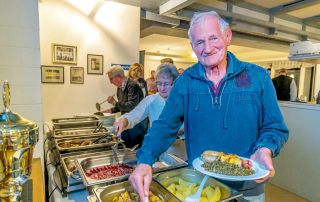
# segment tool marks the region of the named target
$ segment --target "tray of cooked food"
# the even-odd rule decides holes
[[[136,155],[135,151],[125,150],[121,150],[123,151],[115,153],[111,156],[102,155],[100,156],[95,156],[87,158],[80,158],[76,159],[76,165],[79,171],[85,185],[89,187],[96,185],[105,185],[126,180],[133,171],[136,165],[137,161]],[[186,167],[188,164],[184,161],[168,153],[163,153],[159,158],[157,162],[152,165],[154,173],[160,172],[173,169],[182,167]]]
[[[91,127],[93,127],[98,126],[99,122],[99,120],[97,117],[93,116],[74,116],[76,117],[62,118],[56,118],[51,120],[53,124],[53,128],[55,129],[72,128]]]
[[[138,194],[136,194],[128,181],[124,181],[119,183],[107,186],[95,188],[93,190],[94,193],[98,202],[140,202]],[[173,195],[168,192],[165,188],[155,181],[152,181],[150,185],[149,202],[179,202],[179,200]]]
[[[94,127],[85,127],[81,128],[74,128],[58,129],[54,130],[53,133],[54,138],[58,138],[56,139],[63,138],[80,137],[84,136],[88,137],[88,136],[92,137],[96,136],[100,136],[110,132],[107,128],[103,127],[98,127],[100,128]]]
[[[61,153],[75,151],[82,150],[95,149],[105,147],[110,147],[117,143],[117,137],[113,135],[109,134],[110,135],[105,135],[98,137],[83,137],[71,138],[55,139],[54,142],[55,140],[56,149]]]
[[[214,177],[220,179],[231,181],[237,181],[254,180],[262,178],[268,175],[269,171],[263,166],[254,160],[239,156],[235,154],[227,154],[223,152],[219,152],[210,150],[207,150],[202,153],[201,157],[197,158],[193,162],[193,167],[197,170],[203,173]]]
[[[67,184],[67,192],[73,191],[86,188],[85,187],[83,183],[82,179],[75,165],[75,159],[93,156],[102,155],[112,155],[112,151],[110,150],[105,150],[105,148],[98,148],[100,149],[82,151],[72,152],[60,154],[61,163],[63,170],[65,174]]]
[[[186,197],[193,194],[197,191],[200,183],[205,175],[193,169],[185,168],[180,168],[182,169],[177,169],[165,172],[155,175],[154,179],[158,182],[174,195],[181,201],[185,201]],[[213,178],[209,178],[206,183],[203,189],[201,196],[200,201],[229,201],[238,198],[242,196],[242,194],[236,191],[221,183]]]

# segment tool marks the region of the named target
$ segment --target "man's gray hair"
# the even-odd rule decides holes
[[[221,32],[225,32],[223,31],[227,28],[229,28],[229,23],[224,20],[217,12],[213,11],[210,11],[206,12],[196,12],[193,16],[191,20],[190,25],[188,32],[188,36],[191,42],[192,40],[192,38],[191,31],[194,25],[198,23],[203,22],[205,18],[210,16],[215,18],[218,19],[218,24],[219,22]]]
[[[169,76],[173,78],[173,82],[179,75],[178,71],[175,65],[171,63],[166,62],[168,63],[163,63],[158,66],[157,69],[156,73],[156,77],[157,79],[159,75],[163,74],[167,76]]]
[[[116,65],[114,66],[113,66],[108,70],[106,74],[107,74],[109,78],[110,78],[119,77],[117,76],[123,77],[125,75],[124,72],[123,68],[121,66],[117,65]]]

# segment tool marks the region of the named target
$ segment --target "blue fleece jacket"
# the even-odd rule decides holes
[[[205,71],[202,65],[198,63],[189,68],[176,80],[168,98],[164,108],[158,120],[154,122],[144,139],[142,148],[137,151],[138,163],[152,164],[175,140],[178,129],[183,121],[185,125],[185,138],[188,160],[190,164],[206,150],[211,150],[222,151],[226,153],[234,153],[249,158],[259,147],[268,147],[272,152],[274,157],[279,154],[280,150],[288,138],[288,130],[285,124],[278,105],[273,84],[266,70],[256,65],[240,61],[229,51],[227,54],[228,65],[226,75],[221,82],[217,95],[214,94],[212,88],[213,83],[205,77]]]

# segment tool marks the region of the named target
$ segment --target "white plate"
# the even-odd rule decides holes
[[[250,159],[251,163],[252,161],[253,168],[255,172],[253,175],[245,176],[235,176],[225,175],[208,171],[203,168],[202,165],[204,162],[200,159],[202,158],[196,158],[193,162],[192,164],[195,169],[202,173],[213,177],[216,178],[229,181],[241,181],[254,180],[262,178],[268,175],[269,174],[269,170],[267,170],[260,165],[256,162]],[[239,157],[246,160],[250,160],[248,159],[243,157]]]

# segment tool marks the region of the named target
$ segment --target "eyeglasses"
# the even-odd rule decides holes
[[[165,82],[164,83],[160,82],[156,82],[156,85],[159,87],[164,86],[162,87],[166,87],[171,86],[171,83]]]

